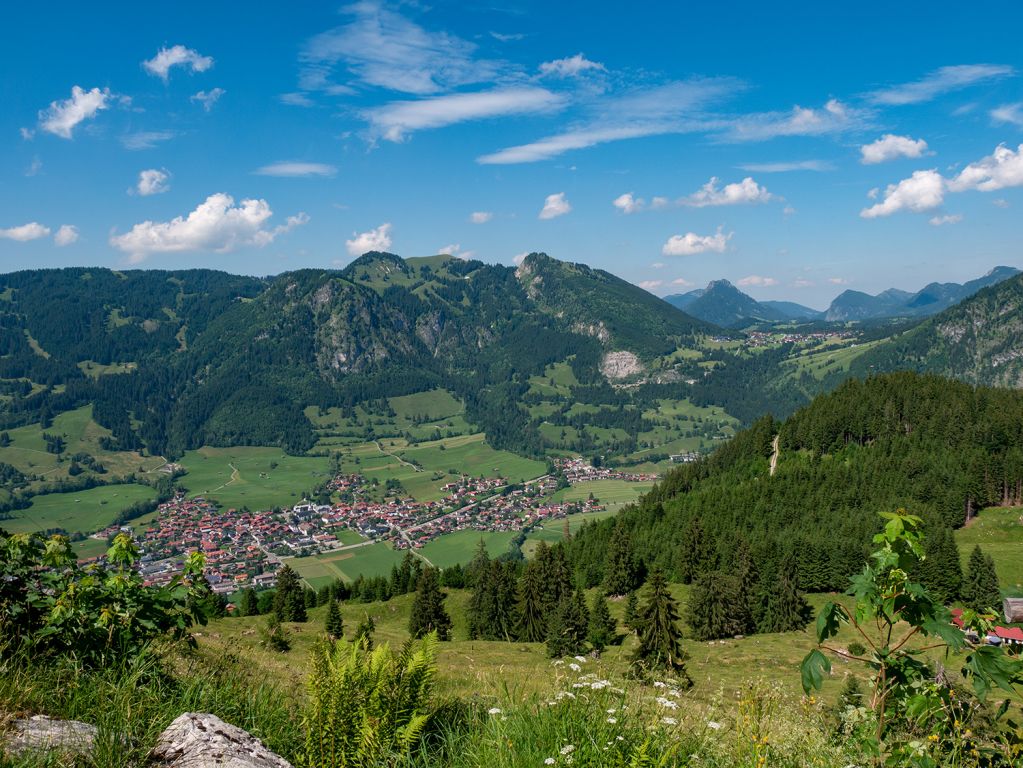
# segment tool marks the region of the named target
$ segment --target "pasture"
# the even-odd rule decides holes
[[[1023,508],[991,508],[982,510],[969,524],[955,532],[955,538],[958,545],[964,570],[974,546],[980,545],[985,554],[993,558],[1003,594],[1013,596],[1023,595]]]
[[[177,480],[190,496],[201,496],[215,501],[227,508],[248,508],[252,510],[262,510],[293,505],[301,501],[304,493],[310,491],[327,478],[329,471],[329,459],[325,457],[292,456],[284,453],[280,448],[256,447],[238,447],[222,448],[204,447],[200,449],[186,452],[180,463],[188,472]]]
[[[361,547],[326,553],[308,557],[291,558],[284,561],[289,565],[315,589],[329,584],[338,579],[351,581],[361,574],[368,577],[389,575],[392,567],[400,562],[405,555],[384,543],[375,543]]]
[[[47,494],[34,497],[28,509],[14,511],[12,519],[2,521],[1,526],[12,533],[22,533],[60,528],[70,533],[76,532],[89,533],[100,530],[110,525],[120,513],[136,502],[156,499],[156,492],[152,487],[138,484],[124,484],[99,487],[83,491]]]
[[[485,543],[488,553],[493,559],[507,552],[511,541],[517,536],[517,532],[504,531],[486,532],[471,530],[463,530],[438,537],[421,548],[420,553],[436,567],[445,568],[460,564],[466,564],[471,560],[481,540]]]

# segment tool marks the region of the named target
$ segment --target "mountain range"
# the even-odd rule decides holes
[[[994,285],[1019,273],[1019,269],[1000,265],[980,278],[963,283],[931,283],[915,293],[892,288],[875,295],[848,289],[833,300],[827,310],[821,311],[789,301],[758,301],[741,291],[726,280],[711,281],[706,288],[664,297],[665,301],[695,317],[725,327],[740,327],[755,322],[776,322],[808,320],[825,320],[831,322],[861,321],[900,317],[927,317],[938,313],[962,301],[986,287]]]

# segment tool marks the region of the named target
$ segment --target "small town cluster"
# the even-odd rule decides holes
[[[851,330],[840,330],[830,329],[826,331],[797,333],[793,332],[780,335],[776,332],[749,331],[744,342],[748,348],[760,348],[789,343],[794,344],[801,344],[810,343],[819,344],[831,339],[853,339],[858,337],[858,332]]]
[[[326,486],[340,500],[328,505],[306,501],[289,508],[253,512],[221,508],[205,498],[180,495],[160,505],[153,524],[133,532],[142,552],[140,566],[142,575],[153,585],[165,584],[182,571],[185,554],[199,550],[206,556],[207,576],[215,592],[227,594],[246,588],[272,587],[283,558],[307,556],[385,540],[397,550],[418,549],[439,536],[463,530],[496,531],[517,531],[579,512],[602,509],[594,497],[572,502],[550,500],[559,487],[601,480],[639,482],[656,480],[658,475],[595,467],[581,459],[563,459],[556,461],[556,472],[521,484],[511,484],[507,479],[462,477],[440,488],[446,495],[437,501],[390,498],[382,501],[370,500],[364,476],[356,474],[338,474]],[[94,535],[103,538],[130,528],[104,530]]]

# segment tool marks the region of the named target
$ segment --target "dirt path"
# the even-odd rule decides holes
[[[401,457],[395,454],[385,451],[379,441],[374,441],[375,444],[379,451],[383,454],[394,458],[404,465],[412,468],[417,472],[425,471],[416,465],[405,460]]]
[[[780,434],[774,436],[772,444],[772,454],[770,458],[770,476],[774,476],[776,469],[779,456],[779,448]]]
[[[229,462],[229,466],[232,470],[231,479],[227,482],[209,492],[209,493],[213,493],[236,482],[240,479],[240,473],[238,469],[234,465]]]

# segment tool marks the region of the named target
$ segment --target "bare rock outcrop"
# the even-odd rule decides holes
[[[41,715],[15,720],[9,733],[3,735],[4,749],[11,756],[32,752],[43,752],[70,755],[88,755],[91,751],[98,731],[95,726],[78,721],[60,720]]]
[[[265,747],[259,740],[240,728],[229,724],[214,715],[198,713],[186,713],[176,718],[161,735],[150,756],[150,765],[175,768],[292,768],[291,764]]]
[[[643,372],[644,368],[640,360],[634,353],[627,351],[612,351],[605,355],[600,365],[601,372],[609,380],[620,380]]]

